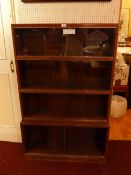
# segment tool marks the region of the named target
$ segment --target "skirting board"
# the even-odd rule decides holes
[[[0,141],[4,141],[15,142],[21,142],[21,136],[16,133],[18,133],[16,128],[14,127],[0,126]]]

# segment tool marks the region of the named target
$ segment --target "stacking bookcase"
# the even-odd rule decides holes
[[[47,160],[72,161],[84,162],[89,161],[104,161],[107,155],[107,151],[109,130],[109,117],[112,92],[112,88],[114,65],[116,54],[118,27],[116,24],[13,24],[12,29],[17,72],[18,83],[22,117],[21,125],[22,139],[26,157],[32,159],[38,158]]]

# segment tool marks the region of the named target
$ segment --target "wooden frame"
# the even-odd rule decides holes
[[[21,1],[27,3],[31,3],[44,2],[57,2],[62,1],[66,2],[73,1],[71,2],[78,1],[82,1],[80,2],[87,1],[91,1],[89,2],[95,1],[93,2],[98,1],[103,1],[107,2],[108,1],[113,1],[111,0],[23,0]]]

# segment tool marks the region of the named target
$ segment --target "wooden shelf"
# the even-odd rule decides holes
[[[115,30],[116,32],[119,27],[119,25],[117,24],[111,23],[113,24],[107,23],[102,23],[104,24],[97,23],[95,24],[91,23],[93,24],[89,23],[91,24],[81,23],[76,23],[74,24],[70,23],[66,24],[66,27],[61,24],[62,23],[56,23],[58,24],[54,23],[55,24],[51,23],[53,24],[12,24],[12,28],[17,30],[18,29],[30,29],[43,28],[41,29],[46,28],[79,28],[77,29],[82,28],[102,28],[102,29],[106,28],[110,28]]]
[[[113,89],[113,93],[115,94],[124,96],[126,99],[128,96],[128,92],[129,88],[128,85],[122,85],[120,86],[114,86]]]
[[[76,118],[76,116],[56,116],[56,118],[53,114],[53,116],[45,115],[31,115],[29,116],[25,116],[23,119],[22,124],[30,125],[43,126],[65,126],[86,127],[97,127],[104,128],[109,127],[109,122],[102,116],[83,117],[80,117],[82,116]]]
[[[119,86],[114,86],[113,89],[114,92],[124,92],[128,91],[128,85],[121,85]]]
[[[31,152],[25,153],[25,155],[26,159],[33,160],[39,160],[37,159],[41,160],[39,159],[43,160],[44,159],[46,161],[53,161],[57,162],[55,161],[64,162],[82,162],[80,163],[94,162],[105,163],[106,157],[99,153],[95,153],[95,155],[94,156],[88,155],[84,156],[86,155],[80,155],[78,156],[77,154],[73,155],[75,154],[70,155],[60,154],[47,154],[47,152],[44,153],[42,152],[38,149],[37,151],[35,150],[29,151]]]
[[[19,92],[25,94],[23,93],[27,94],[25,93],[30,93],[34,94],[32,93],[48,94],[91,94],[98,95],[96,94],[101,95],[111,95],[112,93],[112,91],[110,90],[98,90],[100,91],[96,90],[80,89],[79,90],[75,89],[77,90],[73,89],[36,89],[27,88],[23,89],[20,89]]]
[[[92,60],[101,61],[113,61],[114,59],[114,57],[101,57],[95,56],[97,57],[91,56],[78,56],[80,57],[76,56],[67,56],[69,57],[65,56],[32,56],[34,55],[30,56],[26,55],[22,56],[22,55],[20,56],[16,56],[16,60],[18,61],[23,60],[27,61],[26,60],[30,61],[28,60],[43,60],[48,61],[46,60],[55,61],[81,61],[79,62],[88,61],[94,61]]]

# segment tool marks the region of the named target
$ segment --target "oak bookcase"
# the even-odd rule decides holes
[[[118,25],[114,24],[29,24],[13,24],[12,27],[13,39],[18,81],[19,93],[22,117],[21,126],[22,138],[26,157],[32,159],[38,158],[47,160],[60,161],[76,161],[80,162],[93,161],[105,161],[107,154],[109,128],[109,115],[112,92],[112,87],[114,64],[116,54],[116,50],[118,29]]]

